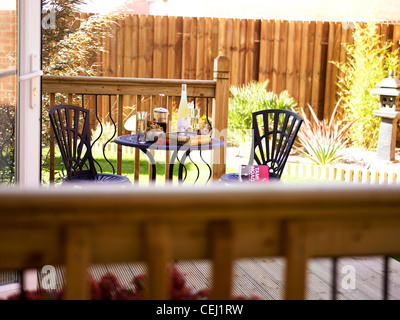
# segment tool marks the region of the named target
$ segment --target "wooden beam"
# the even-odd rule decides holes
[[[284,235],[284,243],[286,260],[285,269],[285,300],[304,300],[306,291],[306,280],[307,282],[306,273],[308,256],[307,235],[302,224],[298,222],[290,222],[286,224]]]
[[[147,281],[148,289],[145,293],[146,295],[146,299],[157,300],[166,300],[170,299],[170,274],[168,269],[168,265],[171,261],[171,246],[169,230],[167,225],[161,222],[162,223],[149,223],[144,226],[144,255],[146,260],[148,273]]]
[[[90,291],[87,271],[91,260],[90,228],[84,227],[71,227],[67,229],[66,236],[66,251],[65,255],[66,259],[66,264],[67,280],[65,292],[65,300],[86,300],[90,299]]]
[[[209,235],[210,243],[210,255],[212,259],[213,267],[212,287],[210,300],[227,300],[231,299],[231,295],[233,275],[234,244],[232,227],[229,221],[211,222],[209,227],[210,237]]]

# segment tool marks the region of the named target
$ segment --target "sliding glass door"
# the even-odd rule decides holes
[[[0,2],[0,183],[1,187],[9,186],[36,187],[40,185],[41,112],[41,5],[41,0],[8,0]],[[11,291],[19,289],[19,274],[15,271],[4,272],[0,271],[0,295]],[[36,284],[36,270],[24,272],[24,282],[27,289],[32,289]]]
[[[15,183],[15,117],[17,101],[17,58],[18,26],[16,4],[16,0],[12,1],[4,1],[0,6],[0,184],[5,185],[9,185]]]

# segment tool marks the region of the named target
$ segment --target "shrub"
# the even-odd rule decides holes
[[[372,111],[379,106],[379,96],[369,94],[371,90],[375,87],[378,82],[387,77],[389,69],[398,70],[399,65],[398,50],[391,52],[392,43],[382,41],[382,36],[377,34],[376,30],[377,26],[372,22],[369,22],[364,25],[356,24],[353,34],[354,44],[343,44],[347,53],[348,59],[346,63],[333,62],[344,74],[338,81],[339,92],[338,93],[342,100],[342,106],[348,122],[358,120],[349,130],[349,137],[355,146],[366,149],[372,149],[376,147],[379,135],[380,118],[374,116]]]
[[[298,106],[294,99],[290,97],[287,91],[283,91],[280,95],[267,91],[266,89],[269,83],[268,80],[264,82],[259,82],[253,81],[243,86],[231,86],[230,89],[229,108],[228,119],[228,138],[232,144],[240,145],[251,137],[250,131],[252,127],[252,113],[256,111],[267,109],[286,109],[293,110]]]
[[[325,119],[321,121],[317,117],[312,108],[308,104],[313,120],[308,119],[302,107],[300,113],[304,121],[302,126],[298,134],[299,141],[304,149],[300,150],[300,154],[311,160],[314,164],[321,165],[333,165],[345,159],[344,153],[343,152],[348,142],[347,133],[356,120],[351,121],[344,124],[345,121],[338,121],[337,116],[337,104],[328,123]]]

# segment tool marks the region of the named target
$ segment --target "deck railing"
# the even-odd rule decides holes
[[[193,101],[194,105],[200,108],[213,129],[214,135],[225,142],[225,146],[213,152],[212,174],[213,179],[217,179],[225,173],[226,161],[227,122],[229,89],[229,72],[230,64],[228,58],[220,56],[214,60],[214,80],[161,79],[125,78],[103,77],[82,77],[44,76],[42,82],[42,92],[48,96],[49,105],[52,106],[61,102],[75,105],[77,100],[83,106],[92,110],[91,120],[93,129],[98,125],[103,126],[106,120],[114,126],[114,132],[105,144],[111,143],[113,138],[127,132],[124,128],[125,117],[130,114],[134,115],[136,111],[146,111],[150,112],[156,107],[162,106],[167,108],[170,115],[168,121],[170,123],[174,108],[179,101],[182,83],[186,83],[189,101]],[[55,178],[55,140],[53,136],[50,142],[50,181],[53,182]],[[122,168],[122,146],[117,147],[117,163],[115,169],[111,163],[113,173],[121,174]],[[136,182],[139,178],[139,150],[135,151],[135,165],[134,178]],[[168,179],[169,154],[167,152],[165,178]],[[95,141],[101,139],[102,129],[100,135],[91,139]],[[135,111],[131,112],[134,105]],[[103,156],[107,159],[105,152]]]
[[[187,188],[178,187],[149,189],[140,187],[81,189],[50,188],[35,190],[4,190],[0,195],[0,269],[10,270],[14,269],[41,268],[46,265],[65,265],[67,277],[64,299],[89,299],[87,271],[90,264],[144,261],[147,265],[149,283],[146,299],[168,299],[167,265],[174,260],[210,259],[212,263],[212,299],[230,299],[233,280],[233,261],[238,258],[281,256],[286,258],[285,285],[284,299],[305,299],[307,278],[307,262],[312,257],[338,257],[364,255],[398,255],[400,251],[400,207],[398,203],[400,196],[400,187],[393,185],[333,185],[268,183],[270,184],[229,187],[211,185],[207,187]],[[382,284],[382,288],[387,298],[387,287]]]

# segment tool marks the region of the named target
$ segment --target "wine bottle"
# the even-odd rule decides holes
[[[186,84],[182,84],[182,86],[181,97],[177,115],[177,131],[180,132],[185,132],[186,130],[190,125],[190,113],[187,98],[187,86]]]

